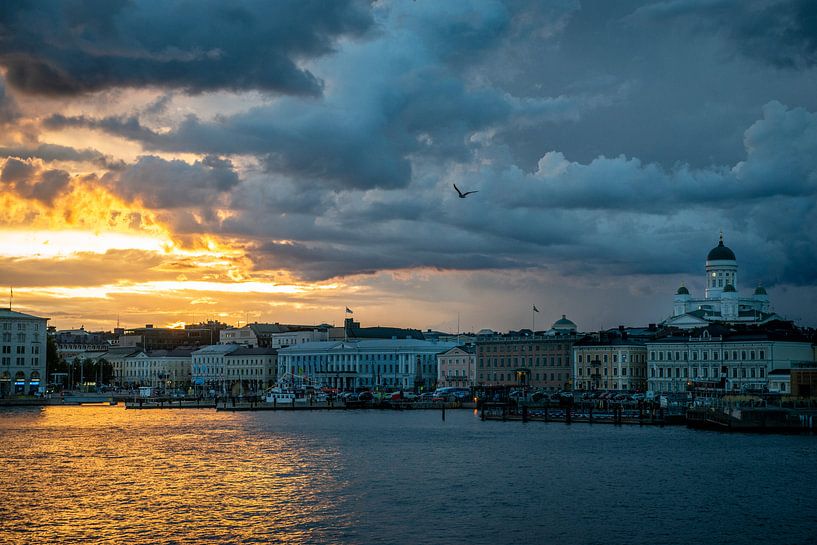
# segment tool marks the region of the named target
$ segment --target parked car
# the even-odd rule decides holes
[[[363,402],[368,401],[372,401],[374,398],[372,392],[368,391],[363,391],[365,392],[360,392],[357,396],[357,400]]]

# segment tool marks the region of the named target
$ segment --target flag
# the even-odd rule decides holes
[[[539,312],[540,312],[534,304],[533,306],[533,311],[538,313]]]
[[[349,314],[353,314],[353,311],[348,307],[346,307],[345,310],[345,312]]]

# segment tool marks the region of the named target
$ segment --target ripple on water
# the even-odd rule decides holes
[[[343,412],[318,414],[260,413],[220,413],[210,410],[126,411],[120,407],[53,407],[0,412],[0,543],[185,543],[596,543],[613,544],[774,541],[805,543],[815,540],[809,523],[817,514],[813,495],[817,437],[719,435],[682,429],[480,422],[471,412],[450,411],[444,423],[435,412]]]

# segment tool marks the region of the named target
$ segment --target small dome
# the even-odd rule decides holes
[[[495,332],[490,329],[485,328],[487,329],[482,329],[476,334],[479,336],[491,336],[495,334]]]
[[[723,240],[723,236],[721,235],[718,246],[717,246],[710,251],[707,256],[707,261],[724,260],[728,260],[735,261],[736,259],[734,252],[729,248],[724,245]]]
[[[557,320],[551,328],[559,330],[576,330],[577,328],[576,324],[570,320],[565,317],[567,316],[563,314],[561,319]]]
[[[690,295],[690,293],[688,289],[685,286],[681,285],[683,286],[679,287],[676,293],[678,295]]]
[[[754,294],[757,295],[767,295],[766,289],[761,286],[759,286],[755,289]]]
[[[724,292],[736,292],[736,290],[733,285],[728,283],[728,284],[725,285],[723,289]]]

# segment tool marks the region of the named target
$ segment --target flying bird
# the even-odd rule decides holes
[[[457,191],[459,198],[466,198],[466,196],[478,192],[478,190],[469,191],[465,192],[460,191],[456,184],[452,184],[455,190]]]

